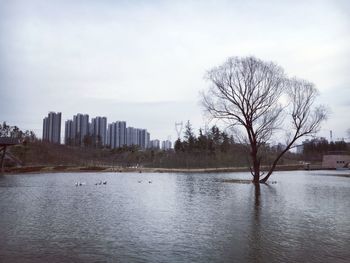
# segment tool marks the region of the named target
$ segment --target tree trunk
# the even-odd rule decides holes
[[[262,183],[266,183],[266,182],[269,178],[275,169],[277,165],[277,164],[280,159],[290,148],[292,144],[296,140],[292,140],[294,141],[288,145],[285,150],[282,151],[277,157],[270,168],[268,173],[267,174],[264,178],[259,181]]]
[[[275,169],[278,161],[279,160],[275,161],[267,174],[264,178],[260,180],[260,183],[266,183],[266,182],[269,178]]]
[[[251,153],[251,154],[253,166],[252,172],[253,178],[253,183],[258,184],[260,183],[260,161],[258,159],[257,149],[254,146]]]
[[[253,177],[253,183],[257,185],[261,184],[260,183],[260,177],[254,174]]]
[[[254,186],[256,186],[255,189],[255,207],[254,205],[256,212],[258,212],[260,204],[260,185],[259,183]],[[257,214],[258,216],[258,213]]]

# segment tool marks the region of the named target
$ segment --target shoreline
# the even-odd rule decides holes
[[[53,166],[45,166],[28,166],[20,167],[6,168],[4,173],[5,175],[14,174],[21,174],[44,173],[72,173],[97,172],[106,173],[104,172],[127,173],[221,173],[244,172],[248,172],[250,171],[248,167],[232,167],[210,168],[161,168],[139,167],[124,167],[102,166],[65,166],[61,165]],[[281,165],[276,167],[276,171],[284,171],[303,170],[307,170],[304,165],[298,164],[293,165]],[[309,171],[310,170],[320,170],[320,167],[310,167]],[[266,169],[268,167],[262,167],[262,170]]]

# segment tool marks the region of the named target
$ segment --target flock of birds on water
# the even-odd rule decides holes
[[[100,182],[96,182],[95,185],[107,185],[107,181],[98,181]],[[86,183],[84,182],[76,182],[75,185],[76,187],[86,185]],[[140,180],[139,179],[138,183],[142,183],[144,181]],[[153,182],[150,180],[147,182],[150,184]]]
[[[98,181],[100,182],[96,182],[95,185],[107,185],[107,181]],[[75,185],[76,187],[86,185],[86,183],[84,182],[76,182]],[[277,184],[277,181],[272,181],[271,184]],[[142,183],[143,182],[142,180],[138,180],[138,183]],[[150,180],[147,182],[150,184],[153,182]]]

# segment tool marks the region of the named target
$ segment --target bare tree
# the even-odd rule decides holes
[[[299,138],[306,135],[315,133],[319,130],[321,122],[326,119],[326,112],[324,106],[314,107],[314,101],[318,94],[317,90],[312,83],[294,78],[288,79],[281,67],[271,62],[265,62],[254,57],[230,57],[223,65],[213,68],[206,75],[212,85],[203,94],[202,101],[204,107],[211,117],[229,122],[233,126],[237,125],[244,128],[246,135],[245,139],[250,148],[251,171],[254,183],[266,182],[275,169],[278,162],[285,153],[290,150]],[[277,130],[283,127],[288,127],[286,147],[278,155],[265,175],[261,172],[262,146],[268,143]],[[287,99],[287,103],[282,104],[283,98]]]

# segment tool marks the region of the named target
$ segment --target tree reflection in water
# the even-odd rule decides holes
[[[249,256],[249,261],[256,262],[261,262],[262,258],[262,243],[261,222],[261,186],[258,184],[252,186],[254,189],[254,202],[252,202],[253,207],[251,231],[249,238],[250,249],[248,250],[250,251]]]

